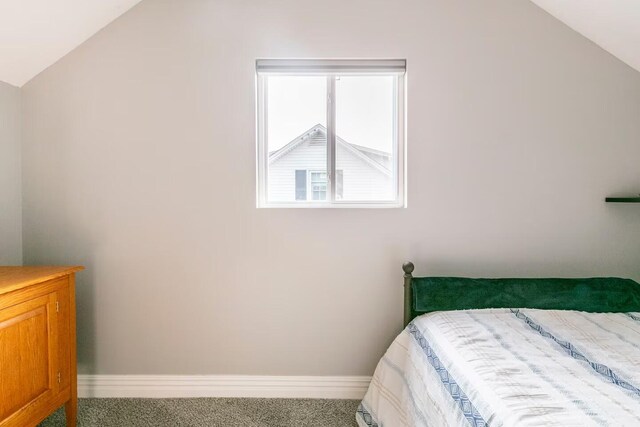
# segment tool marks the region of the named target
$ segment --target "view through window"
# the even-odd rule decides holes
[[[357,205],[399,206],[403,203],[404,71],[404,61],[301,61],[266,60],[258,62],[258,206],[347,206]]]

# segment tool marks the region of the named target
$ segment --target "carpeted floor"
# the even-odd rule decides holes
[[[311,426],[334,427],[356,427],[355,414],[359,401],[353,400],[283,399],[242,399],[220,398],[201,398],[197,399],[79,399],[78,427],[201,427],[294,427]],[[64,411],[62,408],[43,422],[39,427],[65,427]]]

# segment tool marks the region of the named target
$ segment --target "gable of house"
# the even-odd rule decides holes
[[[325,127],[318,124],[276,151],[269,153],[269,167],[268,184],[269,200],[275,202],[286,202],[305,200],[301,195],[306,195],[306,200],[312,200],[312,192],[322,185],[319,181],[321,174],[326,171],[326,153],[327,133]],[[391,154],[351,144],[337,136],[336,143],[337,197],[346,200],[359,201],[393,197],[393,182],[390,169],[391,163]]]

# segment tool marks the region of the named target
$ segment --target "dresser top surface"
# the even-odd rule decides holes
[[[67,275],[85,269],[81,266],[25,266],[21,267],[15,266],[0,266],[0,295],[35,284]]]

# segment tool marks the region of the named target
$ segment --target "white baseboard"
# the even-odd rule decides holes
[[[266,398],[322,398],[345,399],[362,399],[369,385],[371,377],[361,376],[253,376],[231,375],[78,375],[78,397],[119,398],[180,398],[203,397],[243,397]]]

